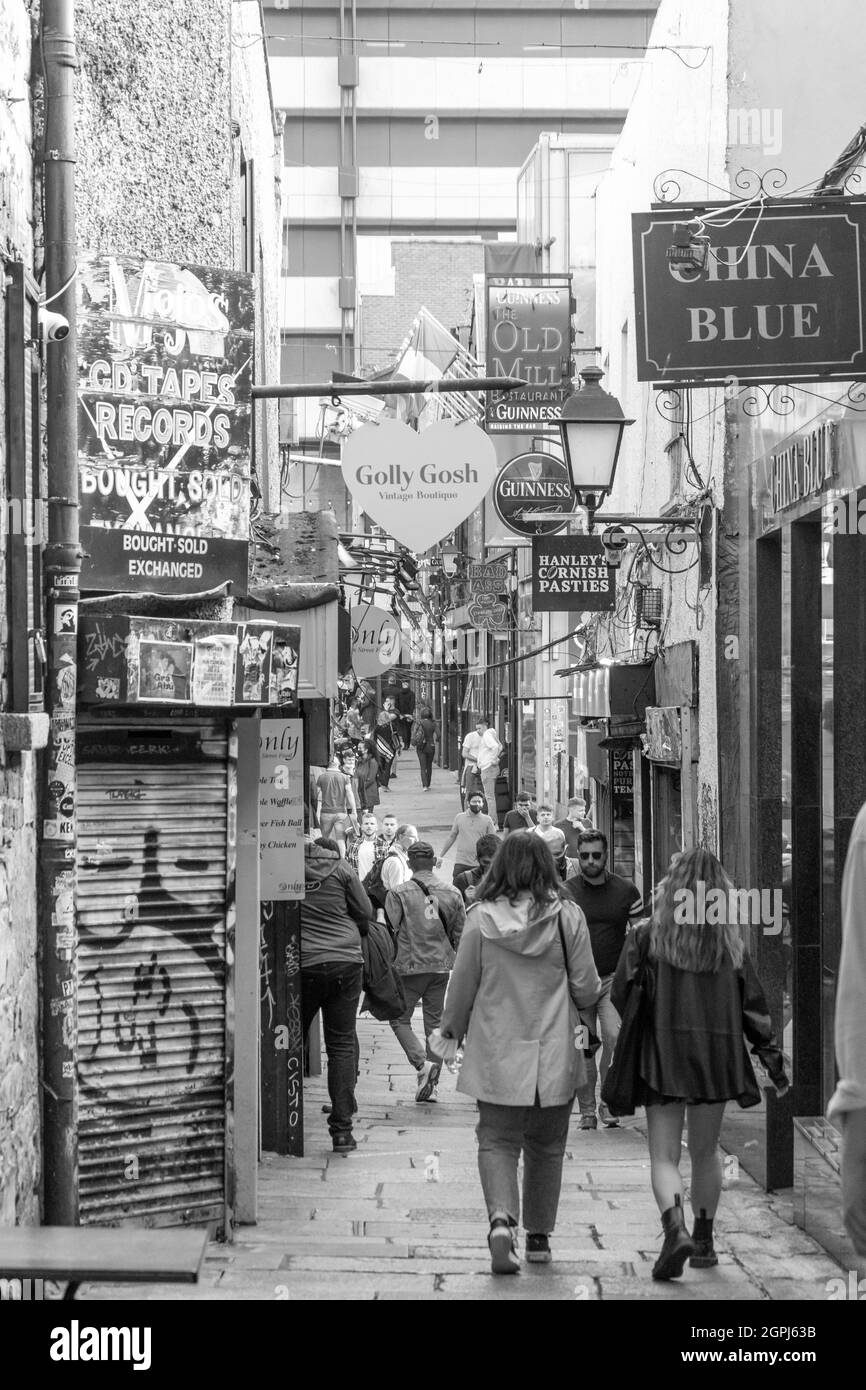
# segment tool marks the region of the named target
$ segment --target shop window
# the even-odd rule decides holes
[[[41,363],[38,348],[38,287],[23,264],[5,262],[7,282],[5,334],[6,424],[4,441],[6,565],[6,623],[8,630],[8,683],[6,707],[15,713],[43,708],[43,664],[45,653],[42,611],[42,553],[47,538],[42,469]]]

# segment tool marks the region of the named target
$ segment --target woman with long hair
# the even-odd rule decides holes
[[[430,791],[432,771],[438,740],[438,727],[429,706],[422,705],[417,712],[414,741],[419,763],[419,767],[422,791]]]
[[[661,1214],[664,1242],[651,1274],[656,1281],[680,1277],[688,1259],[692,1267],[707,1268],[719,1263],[713,1246],[713,1223],[723,1183],[718,1141],[726,1103],[734,1099],[743,1108],[760,1104],[761,1096],[746,1045],[746,1038],[781,1096],[788,1088],[782,1055],[776,1043],[764,993],[743,943],[739,922],[744,895],[739,895],[716,855],[699,846],[677,855],[655,892],[652,913],[626,940],[612,985],[611,1001],[622,1015],[639,969],[642,973],[647,1002],[640,1029],[635,1104],[646,1108],[652,1187]],[[680,1165],[684,1120],[687,1126],[691,1173],[690,1199],[696,1222],[691,1236],[685,1226]]]
[[[586,1080],[577,1012],[594,1004],[601,990],[583,913],[572,901],[564,899],[550,850],[538,836],[514,835],[501,845],[478,888],[464,928],[450,982],[441,1029],[442,1038],[466,1039],[457,1089],[477,1098],[479,1113],[477,1128],[479,1174],[490,1221],[488,1240],[493,1273],[506,1274],[520,1271],[515,1239],[519,1216],[518,1161],[523,1151],[523,1224],[526,1234],[526,1259],[532,1263],[551,1260],[549,1237],[555,1225],[568,1127],[576,1090]]]
[[[382,789],[387,790],[391,774],[392,767],[397,754],[397,750],[392,729],[392,718],[384,709],[377,717],[374,733],[374,741],[377,760],[379,764],[379,784]]]
[[[379,766],[372,739],[366,737],[361,743],[355,771],[358,794],[358,804],[361,809],[373,810],[379,805]]]

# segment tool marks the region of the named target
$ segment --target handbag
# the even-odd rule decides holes
[[[651,968],[648,961],[649,937],[648,932],[641,946],[637,968],[621,1019],[621,1025],[613,1056],[601,1089],[601,1099],[613,1116],[618,1117],[634,1114],[640,1079],[641,1044],[646,1029],[651,1026]]]
[[[575,1037],[575,1048],[580,1048],[580,1042],[578,1035],[581,1030],[585,1030],[586,1036],[585,1043],[582,1049],[584,1058],[592,1058],[602,1045],[601,1041],[589,1027],[581,1021],[574,1029]],[[558,928],[566,973],[568,978],[568,959],[563,928],[560,915],[558,919]]]

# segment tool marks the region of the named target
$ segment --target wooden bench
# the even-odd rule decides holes
[[[198,1283],[210,1231],[198,1228],[171,1229],[52,1227],[0,1227],[0,1279],[69,1281],[63,1298],[73,1299],[81,1282]]]

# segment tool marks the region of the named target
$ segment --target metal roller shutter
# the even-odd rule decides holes
[[[227,1043],[234,936],[235,746],[225,724],[166,720],[114,725],[81,724],[79,735],[78,804],[79,940],[78,963],[79,1197],[81,1224],[141,1223],[150,1225],[225,1223],[227,1081],[230,1071]]]

